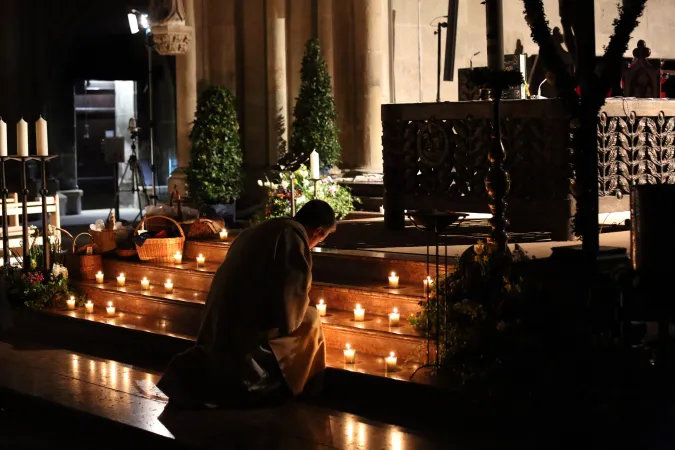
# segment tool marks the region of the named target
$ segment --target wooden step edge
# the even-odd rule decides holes
[[[405,318],[400,318],[400,326],[392,327],[388,325],[389,320],[389,316],[374,314],[366,314],[366,320],[357,322],[348,318],[353,316],[352,312],[339,310],[328,310],[327,316],[322,316],[322,323],[324,327],[360,330],[371,332],[385,336],[396,336],[427,339],[425,336],[417,332],[410,326]],[[387,325],[382,325],[378,324],[378,320],[383,324]]]
[[[384,283],[380,286],[360,286],[349,284],[349,281],[339,282],[335,282],[313,281],[312,286],[313,289],[323,289],[340,290],[346,292],[354,292],[360,294],[366,293],[369,295],[376,295],[380,297],[387,297],[401,301],[418,302],[425,299],[421,288],[418,292],[416,288],[409,286],[399,289],[389,289],[385,287]]]
[[[174,288],[174,294],[162,292],[163,287],[155,284],[151,286],[152,290],[148,291],[144,291],[139,287],[130,287],[132,286],[119,287],[110,282],[105,282],[102,284],[87,282],[74,282],[73,285],[80,291],[100,290],[100,291],[135,297],[140,297],[149,301],[173,303],[174,304],[190,306],[197,306],[202,307],[205,303],[206,292],[180,288]],[[193,294],[199,294],[198,296]]]

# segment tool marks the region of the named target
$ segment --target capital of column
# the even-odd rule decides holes
[[[185,54],[188,50],[193,39],[193,27],[186,24],[186,15],[183,0],[151,0],[150,11],[152,38],[156,51],[162,55],[174,55]]]

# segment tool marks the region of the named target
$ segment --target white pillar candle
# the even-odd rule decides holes
[[[355,350],[350,347],[350,344],[346,344],[346,348],[344,350],[344,363],[347,364],[355,364]]]
[[[115,316],[115,308],[112,302],[108,302],[108,304],[106,308],[106,313],[108,317],[112,317]]]
[[[124,287],[125,285],[125,277],[124,273],[120,273],[120,274],[117,278],[117,286],[120,287]]]
[[[395,272],[391,272],[391,273],[388,279],[389,281],[389,287],[395,289],[399,287],[399,276],[397,276]]]
[[[205,263],[205,257],[201,254],[199,254],[196,259],[197,267],[203,267]]]
[[[362,309],[360,304],[357,304],[355,309],[354,310],[354,320],[357,321],[364,321],[365,311],[366,310]]]
[[[7,126],[5,122],[1,119],[0,120],[0,157],[4,157],[8,156],[7,143]]]
[[[164,285],[165,287],[165,292],[168,293],[172,293],[174,288],[174,286],[171,280],[169,279],[167,279]]]
[[[174,263],[178,265],[180,265],[182,262],[182,255],[180,252],[176,252],[174,255]]]
[[[74,310],[76,305],[74,296],[72,296],[66,301],[67,307],[67,309],[72,310]]]
[[[400,315],[397,309],[398,308],[394,308],[392,313],[389,314],[389,318],[390,326],[394,327],[398,327],[400,324]]]
[[[48,140],[47,121],[41,117],[36,121],[36,138],[37,156],[48,156]]]
[[[142,290],[149,290],[150,284],[148,279],[146,278],[148,277],[143,277],[143,278],[141,281],[141,286]]]
[[[319,179],[320,177],[320,169],[319,154],[315,151],[317,150],[313,150],[310,155],[310,175],[312,179]]]
[[[220,231],[219,236],[221,241],[227,241],[228,237],[228,233],[226,229],[224,229]]]
[[[100,271],[99,270],[95,276],[96,278],[96,282],[100,284],[104,282],[104,276],[102,272]]]
[[[29,152],[28,147],[28,127],[26,122],[22,118],[17,124],[17,155],[20,157],[27,157]]]
[[[394,352],[390,352],[390,355],[387,357],[385,359],[386,370],[388,371],[392,371],[397,369],[397,357],[396,357]]]
[[[323,299],[320,299],[318,304],[316,306],[319,316],[323,317],[326,316],[326,304],[325,304]]]
[[[94,310],[94,306],[90,299],[85,304],[85,309],[86,313],[91,314],[92,314]]]

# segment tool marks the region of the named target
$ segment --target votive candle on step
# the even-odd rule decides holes
[[[205,263],[205,257],[201,254],[199,254],[196,259],[197,267],[203,267]]]
[[[149,290],[150,284],[149,279],[148,281],[147,277],[143,277],[143,278],[141,281],[141,286],[142,290]]]
[[[350,344],[346,344],[346,348],[344,350],[344,363],[347,364],[355,364],[355,350],[350,347]]]
[[[106,313],[108,317],[112,317],[115,316],[115,308],[113,304],[113,302],[108,302],[108,304],[106,308]]]
[[[325,304],[323,299],[320,299],[318,304],[316,306],[318,312],[320,317],[322,317],[326,316],[326,309],[327,305]]]
[[[124,287],[126,279],[124,273],[120,273],[120,274],[117,278],[117,286],[120,287]]]
[[[388,279],[389,279],[389,287],[395,289],[399,287],[399,277],[395,272],[391,272],[391,273]]]
[[[174,288],[174,286],[171,279],[167,279],[164,285],[165,287],[165,292],[168,293],[172,293]]]
[[[397,357],[396,357],[394,352],[390,352],[389,356],[385,358],[385,362],[387,371],[392,371],[397,369]]]
[[[85,310],[87,314],[92,314],[94,311],[94,306],[91,300],[88,300],[85,304]]]
[[[66,301],[67,307],[67,309],[72,310],[76,309],[75,308],[75,300],[74,296],[72,296]]]
[[[424,288],[424,293],[426,294],[428,293],[432,283],[432,280],[429,275],[428,277],[427,275],[426,279],[423,280]]]
[[[181,253],[177,251],[174,255],[174,263],[178,265],[180,265],[182,262],[182,255]]]
[[[389,322],[390,326],[394,327],[398,327],[400,324],[400,313],[399,313],[397,308],[394,308],[392,313],[389,314]]]
[[[228,231],[225,229],[224,229],[220,231],[219,236],[221,241],[227,241],[228,237]]]
[[[95,275],[96,281],[96,282],[100,284],[104,282],[104,276],[102,272],[100,271]]]
[[[381,215],[385,215],[383,214],[385,213],[384,206],[380,206],[379,208],[379,212]]]
[[[364,321],[365,311],[366,310],[362,309],[360,304],[357,304],[355,309],[354,310],[354,320],[357,321]]]

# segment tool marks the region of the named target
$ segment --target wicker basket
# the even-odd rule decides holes
[[[115,250],[117,246],[116,242],[115,233],[113,230],[105,230],[101,231],[91,230],[90,233],[92,237],[93,242],[97,245],[101,253],[106,253]]]
[[[135,235],[141,227],[146,221],[153,219],[163,219],[172,222],[180,232],[181,237],[167,238],[150,238],[146,239],[142,246],[136,245],[139,259],[143,261],[172,262],[175,252],[183,252],[183,248],[185,240],[185,234],[177,221],[165,216],[153,216],[143,218],[136,227]]]
[[[77,239],[81,236],[86,235],[93,239],[92,235],[85,232],[77,235],[73,238],[72,251],[72,258],[77,266],[77,270],[82,280],[91,280],[95,279],[96,273],[102,270],[102,258],[100,254],[85,254],[87,253],[79,254],[83,249],[77,249],[76,246]],[[93,244],[92,249],[98,247],[95,243]]]

